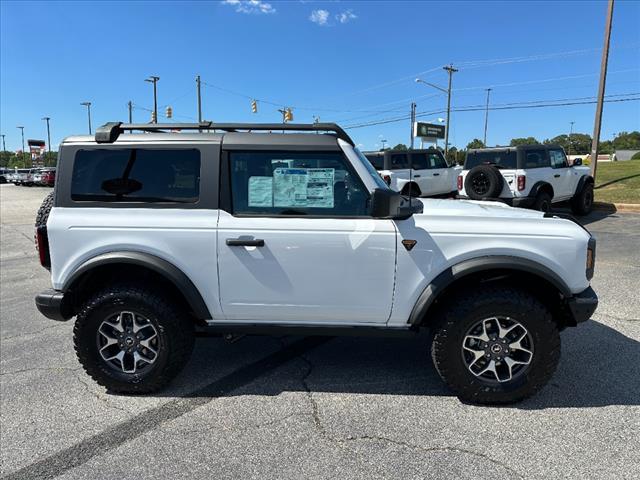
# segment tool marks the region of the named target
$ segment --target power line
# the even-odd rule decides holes
[[[490,111],[499,110],[524,109],[533,108],[542,108],[560,106],[583,105],[596,103],[596,100],[568,101],[572,99],[561,99],[557,100],[549,100],[548,103],[536,103],[526,102],[518,104],[506,104],[494,105],[489,108]],[[383,119],[365,123],[352,125],[348,125],[342,128],[348,129],[363,128],[365,127],[406,121],[409,117],[407,114],[402,116],[387,119]],[[475,105],[453,108],[452,111],[459,112],[480,111],[485,109],[486,105]],[[640,96],[631,98],[616,98],[604,101],[608,103],[614,103],[640,100]],[[447,110],[441,109],[427,112],[418,112],[415,117],[421,117],[434,115],[443,113]],[[595,97],[584,97],[592,99]]]

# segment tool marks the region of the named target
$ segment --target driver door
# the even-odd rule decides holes
[[[396,246],[396,232],[392,220],[373,219],[369,214],[370,195],[342,152],[254,151],[229,150],[224,152],[222,160],[221,205],[218,227],[218,257],[220,306],[227,321],[246,322],[352,324],[382,324],[388,321],[391,309],[395,276]]]

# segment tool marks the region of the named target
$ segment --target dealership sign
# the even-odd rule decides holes
[[[433,124],[421,122],[414,122],[414,137],[420,137],[425,139],[445,139],[445,126],[438,124]]]

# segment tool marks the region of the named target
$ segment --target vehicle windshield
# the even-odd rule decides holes
[[[386,189],[391,188],[387,185],[367,158],[358,148],[353,148],[364,166],[373,178],[377,188]]]
[[[467,170],[471,169],[479,165],[493,165],[498,168],[513,169],[517,169],[517,157],[515,151],[501,150],[489,151],[471,152],[467,154],[464,168]]]

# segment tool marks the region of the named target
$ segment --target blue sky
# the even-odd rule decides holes
[[[485,105],[486,88],[492,86],[491,103],[497,105],[554,100],[589,101],[596,93],[607,2],[495,2],[233,1],[222,2],[78,2],[0,2],[0,127],[8,150],[20,149],[20,132],[15,125],[25,125],[25,138],[47,139],[43,116],[50,116],[53,145],[66,136],[87,131],[86,109],[79,102],[92,101],[93,126],[109,121],[127,120],[127,101],[134,101],[134,122],[149,122],[153,88],[143,80],[150,75],[158,75],[159,106],[172,105],[176,121],[190,121],[196,118],[195,74],[202,76],[204,118],[219,121],[280,122],[279,107],[292,106],[295,122],[311,122],[315,116],[349,126],[407,117],[411,100],[416,101],[418,112],[431,112],[420,119],[433,120],[443,116],[447,96],[414,80],[416,76],[443,86],[448,80],[442,66],[451,62],[461,70],[453,76],[453,109]],[[562,107],[496,110],[489,113],[488,145],[504,144],[514,137],[534,136],[541,140],[568,131],[572,120],[575,132],[592,133],[595,104]],[[618,0],[615,7],[607,89],[612,99],[628,98],[625,94],[640,93],[640,2]],[[382,137],[390,144],[409,141],[409,120],[403,120],[348,130],[364,149],[378,148]],[[618,131],[640,129],[640,100],[605,104],[602,138],[609,138]],[[484,110],[452,113],[450,143],[463,147],[474,137],[483,138]],[[259,114],[250,114],[250,97],[259,99]]]

